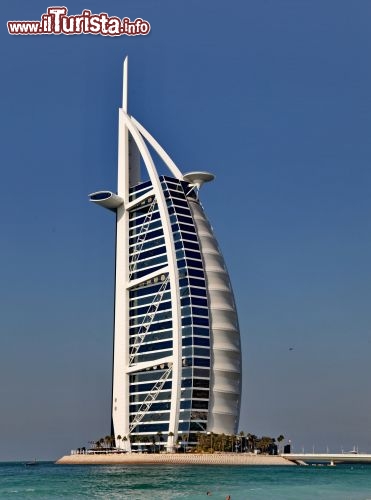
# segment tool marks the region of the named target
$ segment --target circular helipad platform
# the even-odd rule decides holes
[[[203,183],[212,181],[215,177],[214,175],[208,172],[202,171],[193,171],[195,172],[190,172],[184,175],[183,178],[186,181],[197,186],[199,188],[201,187]]]

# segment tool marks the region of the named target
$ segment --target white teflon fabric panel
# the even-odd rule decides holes
[[[209,413],[207,431],[217,433],[233,434],[237,432],[239,419],[241,394],[241,359],[240,336],[236,308],[229,277],[224,261],[211,227],[200,204],[192,200],[189,200],[200,244],[206,279],[210,314],[211,371],[210,376],[210,392]]]

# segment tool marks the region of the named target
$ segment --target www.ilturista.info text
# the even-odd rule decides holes
[[[49,7],[46,13],[42,15],[40,21],[8,21],[7,24],[9,34],[16,35],[24,35],[63,34],[67,35],[84,34],[90,34],[108,36],[120,36],[125,35],[129,36],[146,35],[150,32],[151,28],[150,23],[139,17],[133,21],[126,17],[121,19],[115,16],[110,17],[107,13],[94,14],[89,10],[83,10],[80,15],[67,15],[68,11],[67,7]]]

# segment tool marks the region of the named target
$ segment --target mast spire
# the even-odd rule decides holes
[[[124,60],[123,67],[123,78],[122,99],[122,108],[125,113],[127,113],[128,95],[128,56],[126,56]]]

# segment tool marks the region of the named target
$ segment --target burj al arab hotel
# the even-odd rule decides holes
[[[241,395],[241,355],[239,325],[232,288],[224,260],[199,198],[201,187],[215,177],[211,173],[195,170],[184,175],[165,151],[146,129],[128,113],[128,66],[127,58],[124,63],[123,93],[122,106],[119,111],[118,177],[117,192],[99,191],[89,195],[91,201],[115,213],[116,217],[116,255],[112,414],[113,433],[123,449],[136,449],[155,436],[160,436],[167,449],[172,449],[179,438],[187,440],[190,446],[197,443],[197,433],[216,433],[235,434],[238,429]],[[160,175],[156,162],[168,171]]]

